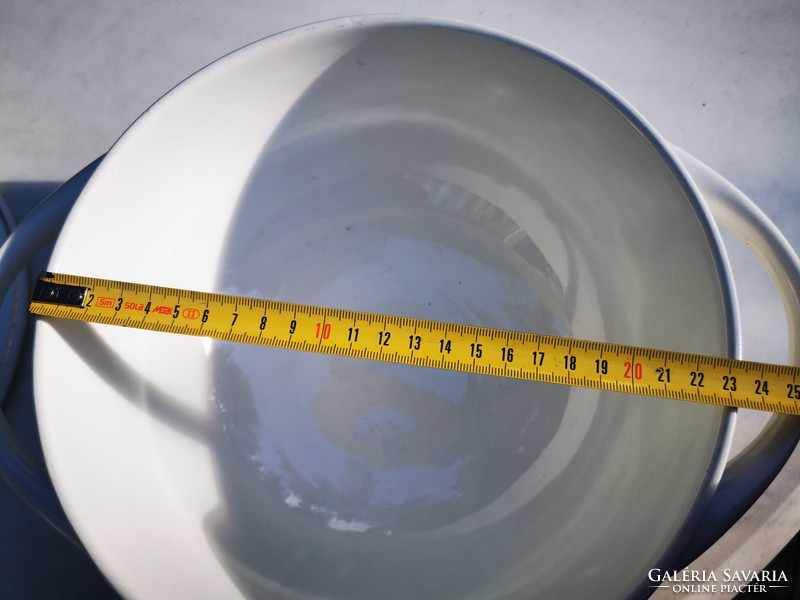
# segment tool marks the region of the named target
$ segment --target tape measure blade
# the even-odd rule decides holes
[[[64,274],[42,273],[33,292],[29,312],[43,317],[60,318],[213,338],[218,340],[466,372],[709,404],[800,415],[800,368],[600,342],[389,315],[188,290]]]

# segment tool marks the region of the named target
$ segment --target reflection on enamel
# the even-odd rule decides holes
[[[297,508],[302,506],[302,500],[294,494],[290,493],[285,499],[285,503],[289,506],[293,508]]]
[[[214,346],[214,340],[209,337],[203,337],[202,340],[203,350],[206,357],[210,358],[212,354]]]
[[[370,529],[369,524],[357,522],[350,522],[339,519],[333,516],[328,522],[328,526],[332,529],[339,531],[352,532],[364,532]]]

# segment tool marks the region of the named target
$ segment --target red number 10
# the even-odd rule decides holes
[[[322,339],[328,340],[331,334],[331,325],[327,323],[323,326],[322,323],[316,323],[316,337],[319,338],[321,334]]]

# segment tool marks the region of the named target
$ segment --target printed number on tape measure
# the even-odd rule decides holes
[[[32,314],[157,331],[209,337],[214,339],[481,374],[593,388],[619,392],[800,415],[800,368],[794,367],[588,341],[379,314],[185,290],[77,276],[43,273],[34,289],[30,309]]]

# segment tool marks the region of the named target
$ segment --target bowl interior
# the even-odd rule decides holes
[[[713,243],[686,186],[642,124],[585,78],[543,53],[482,32],[429,24],[402,24],[378,19],[329,23],[282,35],[233,54],[197,74],[161,100],[124,135],[93,176],[57,245],[52,270],[691,352],[727,353],[725,305]],[[146,333],[42,324],[37,345],[37,397],[49,466],[78,532],[113,583],[143,596],[172,585],[184,594],[211,590],[292,597],[612,597],[628,595],[666,554],[706,488],[725,420],[720,409],[592,391]],[[158,577],[130,553],[151,557],[159,535],[209,567],[202,578],[164,552],[171,575]],[[51,380],[54,368],[82,389],[70,432],[57,425],[66,409]],[[116,517],[133,507],[149,525],[120,539]],[[117,485],[90,500],[85,481],[112,473]],[[104,455],[82,463],[99,443]],[[97,358],[101,351],[116,357],[112,365]],[[131,457],[128,441],[143,450]]]

